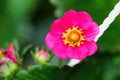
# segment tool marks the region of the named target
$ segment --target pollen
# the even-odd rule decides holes
[[[82,29],[78,29],[78,26],[75,27],[74,25],[72,28],[67,28],[69,29],[65,30],[66,31],[62,33],[62,37],[63,41],[64,44],[72,47],[81,46],[79,45],[84,44],[85,40],[85,38],[84,33]]]
[[[2,51],[0,51],[0,60],[4,55]]]

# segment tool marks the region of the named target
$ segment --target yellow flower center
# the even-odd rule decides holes
[[[0,60],[4,55],[2,51],[0,51]]]
[[[72,47],[81,46],[79,45],[84,44],[85,38],[83,34],[83,30],[82,29],[78,29],[77,25],[75,28],[74,26],[71,28],[69,28],[64,32],[62,34],[63,41],[65,45],[68,45]]]

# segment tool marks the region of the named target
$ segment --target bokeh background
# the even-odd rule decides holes
[[[0,47],[5,49],[7,45],[15,39],[17,39],[19,43],[21,48],[29,44],[32,44],[33,46],[37,46],[41,47],[46,45],[44,40],[45,36],[49,30],[52,23],[55,19],[63,16],[64,12],[68,10],[73,9],[77,11],[85,11],[89,13],[93,18],[93,20],[97,22],[99,26],[108,15],[111,10],[112,10],[114,6],[119,0],[0,0]],[[98,52],[94,55],[88,58],[79,64],[74,68],[73,69],[73,73],[71,73],[68,80],[120,80],[120,14],[116,19],[98,41],[99,48]],[[28,66],[34,63],[31,58],[30,54],[29,53],[25,55],[23,66]]]

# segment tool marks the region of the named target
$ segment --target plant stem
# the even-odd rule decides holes
[[[60,59],[58,59],[58,67],[61,68],[62,66],[62,62],[64,62]]]
[[[4,80],[8,80],[7,76],[6,78],[5,76]]]

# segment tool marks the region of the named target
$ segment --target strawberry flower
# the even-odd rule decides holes
[[[91,56],[92,55],[97,51],[98,47],[96,43],[95,44],[94,39],[99,32],[99,28],[97,24],[93,21],[91,16],[88,13],[84,12],[77,12],[73,10],[69,10],[69,11],[65,13],[63,17],[58,19],[54,21],[51,27],[50,32],[49,31],[46,37],[46,44],[55,54],[57,56],[62,59],[75,59],[82,60],[86,58],[87,56]]]

